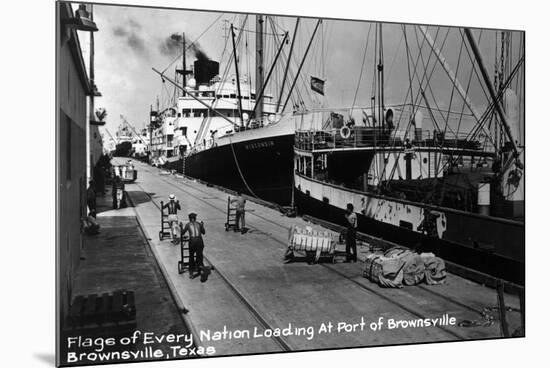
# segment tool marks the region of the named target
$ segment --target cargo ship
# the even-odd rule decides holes
[[[153,153],[152,160],[156,162],[160,159],[162,166],[183,173],[188,176],[285,206],[291,205],[292,199],[293,148],[297,114],[307,114],[302,105],[295,104],[288,110],[300,72],[291,68],[291,60],[294,37],[284,61],[282,49],[289,46],[289,32],[269,34],[274,37],[273,48],[278,50],[268,64],[264,58],[265,29],[273,22],[272,17],[257,15],[255,19],[255,71],[254,86],[251,77],[242,73],[238,47],[242,34],[251,31],[244,28],[247,16],[241,27],[231,26],[228,41],[232,50],[221,72],[219,62],[208,58],[204,52],[195,52],[196,59],[191,68],[187,68],[185,51],[182,56],[182,63],[172,79],[162,72],[157,72],[164,82],[169,81],[179,93],[175,102],[163,109],[151,109],[151,142],[158,142],[160,149]],[[285,69],[285,79],[288,85],[284,91],[275,89],[274,94],[268,93],[270,82],[273,86],[274,69]],[[319,19],[309,42],[310,46],[321,23]],[[183,50],[190,48],[182,35]],[[307,50],[301,62],[307,57]]]
[[[432,61],[431,71],[420,61],[422,45],[415,60],[407,44],[408,81],[406,103],[390,104],[385,101],[385,87],[382,23],[373,23],[375,30],[374,82],[372,97],[364,107],[332,108],[304,108],[295,105],[290,112],[285,109],[320,21],[316,25],[299,68],[282,104],[281,93],[267,94],[266,89],[277,55],[264,80],[263,58],[256,57],[255,90],[248,76],[239,76],[235,30],[231,25],[234,61],[221,74],[219,63],[198,53],[192,69],[175,70],[182,78],[174,81],[159,71],[162,81],[169,81],[181,91],[176,103],[163,110],[152,111],[152,122],[166,147],[165,166],[206,182],[245,193],[267,201],[294,208],[300,213],[343,225],[346,207],[350,202],[358,215],[360,231],[410,247],[433,251],[447,260],[486,274],[519,284],[524,284],[524,146],[521,97],[523,92],[523,53],[510,52],[510,31],[496,31],[502,45],[497,74],[490,78],[477,42],[470,29],[454,29],[462,38],[461,50],[470,56],[470,79],[466,88],[462,86],[425,26],[403,26],[403,32],[418,35],[429,48]],[[468,96],[474,70],[480,88],[489,99],[480,113]],[[438,64],[451,85],[444,88],[430,84],[428,74],[432,72]],[[318,78],[311,77],[310,94],[324,93]],[[448,91],[453,91],[447,107],[434,106]],[[264,17],[256,16],[256,34],[262,39]],[[262,55],[262,40],[256,43],[256,56]],[[463,103],[456,111],[456,99]]]
[[[499,76],[496,85],[490,79],[472,30],[460,29],[474,58],[473,62],[488,93],[489,104],[482,118],[472,113],[474,134],[442,129],[422,129],[428,116],[433,123],[442,111],[430,106],[410,104],[391,106],[384,104],[383,89],[377,89],[372,109],[367,113],[369,123],[361,126],[345,119],[343,114],[329,113],[325,126],[318,129],[297,131],[295,137],[294,187],[297,207],[300,212],[329,222],[346,226],[346,209],[350,203],[358,218],[358,230],[414,249],[433,252],[446,260],[476,271],[520,285],[524,284],[525,233],[524,218],[524,140],[522,125],[521,102],[512,86],[523,88],[522,83],[512,83],[518,76],[522,77],[523,55],[514,61],[515,66]],[[447,108],[447,118],[463,119],[463,111],[454,112]],[[464,91],[455,78],[450,78],[459,94]],[[378,73],[383,73],[383,67],[377,67]]]

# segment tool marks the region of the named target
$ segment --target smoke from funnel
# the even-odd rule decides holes
[[[140,54],[147,56],[146,42],[142,36],[140,31],[142,27],[140,23],[135,20],[130,18],[127,23],[115,27],[112,31],[114,36],[118,38],[123,39],[130,48],[134,51]]]
[[[183,45],[183,38],[182,34],[175,33],[164,39],[160,45],[160,50],[162,54],[172,56],[176,55],[181,54]],[[201,47],[198,42],[192,42],[186,37],[186,47],[192,51],[198,60],[210,60],[210,59]]]

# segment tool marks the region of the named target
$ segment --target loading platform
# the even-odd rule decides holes
[[[498,304],[497,291],[453,274],[448,275],[446,284],[433,286],[424,285],[393,289],[382,288],[362,276],[362,263],[322,263],[310,265],[306,262],[283,263],[283,257],[288,246],[289,228],[294,225],[303,228],[307,226],[323,231],[327,229],[301,218],[290,218],[273,209],[252,201],[247,201],[247,226],[250,230],[245,234],[224,231],[227,220],[227,193],[184,177],[162,176],[159,169],[136,162],[136,167],[140,172],[139,180],[125,186],[140,224],[180,310],[186,311],[184,319],[197,344],[215,346],[217,356],[227,355],[399,344],[496,338],[504,336],[503,327],[497,318],[487,318]],[[179,273],[180,247],[158,239],[160,201],[166,200],[171,192],[177,196],[182,207],[179,220],[187,223],[187,213],[194,212],[198,214],[197,220],[205,225],[205,263],[215,268],[206,283]],[[376,332],[367,327],[369,323],[384,320],[404,321],[442,318],[455,318],[456,324],[443,324],[430,327],[384,328]],[[520,301],[517,295],[504,293],[508,334],[521,325]],[[263,332],[284,329],[306,331],[310,325],[317,328],[312,338],[306,334],[295,333],[279,336]],[[318,327],[330,321],[335,327],[341,322],[343,330],[338,333],[319,333]],[[258,331],[258,338],[242,338],[242,331]],[[365,259],[367,248],[358,246],[359,259]],[[217,332],[226,337],[215,341],[205,341]],[[361,322],[366,322],[367,328],[360,328]],[[469,322],[458,326],[461,321]]]

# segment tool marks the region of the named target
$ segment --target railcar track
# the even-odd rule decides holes
[[[211,269],[215,270],[220,277],[238,299],[252,315],[257,322],[265,329],[269,329],[274,330],[275,328],[268,323],[265,318],[263,318],[261,314],[224,274],[224,273],[211,262],[206,255],[203,255],[204,260],[211,266]],[[279,347],[284,351],[290,351],[294,350],[284,338],[277,336],[271,336],[270,338],[274,340]],[[152,196],[140,185],[137,183],[132,183],[141,189],[150,199],[153,204],[161,211],[160,204],[156,202]],[[168,184],[175,185],[167,181],[164,181]],[[195,198],[203,200],[195,196]]]
[[[364,291],[375,295],[414,316],[423,319],[428,317],[400,302],[395,300],[379,291],[375,288],[367,285],[344,273],[334,268],[334,266],[320,263],[320,265],[356,285]],[[262,318],[260,314],[237,289],[233,283],[218,270],[217,270],[224,281],[231,289],[243,302],[259,322],[267,328],[271,328],[267,322]],[[442,300],[472,312],[479,313],[479,310],[450,297],[422,287],[421,289]],[[171,180],[166,179],[161,177],[160,179],[166,184],[173,187],[225,214],[225,207],[221,208],[190,192]],[[249,215],[252,215],[286,230],[287,227],[265,217],[249,211]],[[435,326],[458,339],[465,338],[451,329],[443,326]],[[225,202],[224,199],[218,197],[212,198],[212,193],[193,187],[193,189],[209,196],[209,199],[218,199]],[[270,234],[265,233],[263,234],[276,242],[286,247],[287,244]],[[291,350],[287,343],[286,350]],[[154,204],[159,207],[157,203]],[[284,344],[286,342],[280,341]]]
[[[461,302],[447,295],[444,295],[433,290],[423,285],[418,285],[418,287],[427,292],[435,296],[450,302],[462,308],[479,314],[480,310],[468,305]],[[265,221],[275,225],[283,229],[288,230],[287,226],[281,225],[281,224],[263,216],[259,215],[256,213],[249,212],[248,214],[260,218]],[[193,189],[200,192],[211,196],[207,199],[219,199],[220,201],[224,201],[224,199],[217,197],[211,197],[212,194],[208,192],[195,187]],[[192,194],[181,188],[175,183],[163,179],[164,182],[176,188],[185,192],[190,195]],[[322,265],[339,274],[343,277],[347,278],[351,280],[348,276],[342,274],[338,271],[333,269],[326,265]],[[280,241],[269,234],[263,233],[268,236],[275,241],[286,246],[287,244]],[[225,213],[223,209],[218,208],[207,202],[203,201],[208,204],[212,207],[217,209]],[[361,284],[361,287],[365,288],[365,286]],[[198,199],[198,197],[192,196]]]

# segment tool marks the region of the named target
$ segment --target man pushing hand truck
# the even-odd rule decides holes
[[[189,233],[189,277],[192,279],[200,275],[201,277],[201,282],[206,282],[211,271],[210,268],[205,266],[203,254],[204,248],[204,244],[202,236],[205,234],[204,222],[197,222],[197,213],[191,213],[188,215],[189,221],[184,227],[181,235],[182,237],[187,233]]]
[[[176,198],[174,194],[169,194],[169,202],[163,205],[162,210],[167,209],[169,226],[170,226],[172,238],[172,243],[177,244],[179,240],[178,231],[179,224],[178,221],[177,211],[181,209],[180,203]]]

